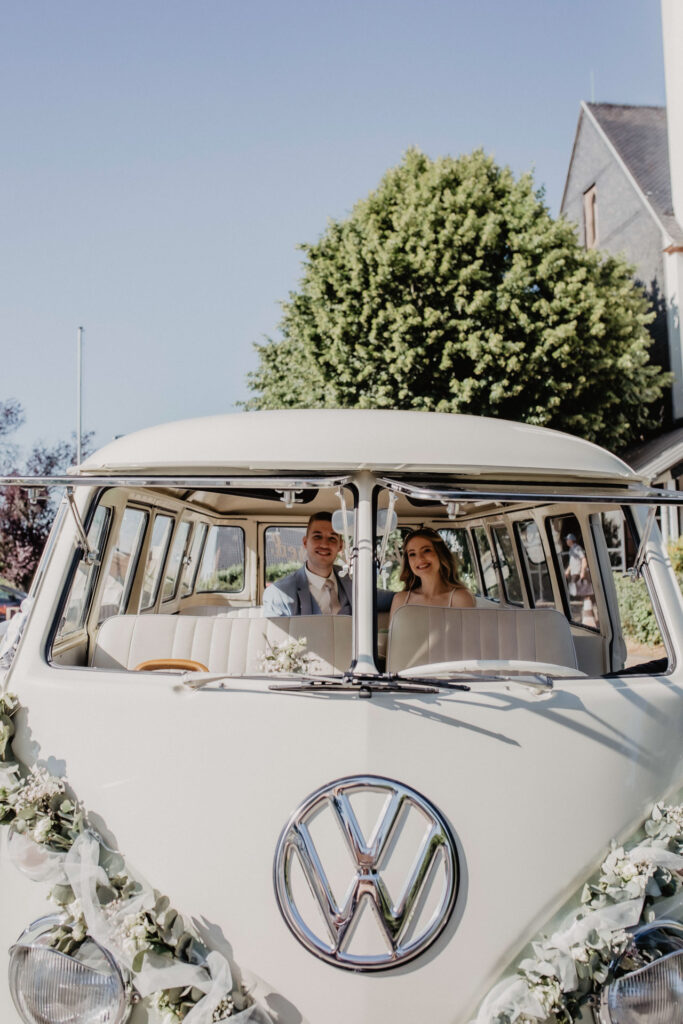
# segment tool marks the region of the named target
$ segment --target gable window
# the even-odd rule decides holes
[[[584,192],[583,197],[584,230],[585,246],[588,250],[597,246],[597,199],[596,186],[593,185]]]

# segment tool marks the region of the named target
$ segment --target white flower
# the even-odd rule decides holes
[[[20,792],[16,805],[18,810],[34,805],[39,805],[50,800],[55,794],[64,793],[65,789],[63,781],[49,774],[46,769],[34,766],[30,771]]]
[[[115,927],[114,934],[117,941],[125,952],[132,960],[139,951],[150,948],[149,941],[149,931],[148,922],[144,912],[126,915]]]
[[[52,820],[46,816],[41,818],[33,830],[33,838],[35,842],[40,844],[46,842],[50,833],[52,826]]]
[[[261,656],[261,666],[264,672],[271,674],[281,673],[286,674],[303,674],[310,670],[312,657],[306,653],[307,645],[307,637],[302,637],[297,639],[290,639],[277,644],[268,644],[268,650]]]

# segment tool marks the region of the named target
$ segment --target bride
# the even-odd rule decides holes
[[[394,595],[389,616],[394,615],[397,609],[407,604],[467,608],[476,606],[475,598],[465,585],[460,582],[455,558],[437,531],[424,527],[412,531],[404,541],[400,578],[404,583],[406,589]]]

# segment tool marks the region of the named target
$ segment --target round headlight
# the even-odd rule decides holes
[[[34,922],[20,937],[10,951],[9,974],[10,991],[17,1010],[24,1024],[123,1024],[131,1009],[121,972],[111,954],[92,940],[88,940],[72,955],[67,955],[49,947],[49,935],[60,922],[60,917],[52,915]]]
[[[634,933],[632,941],[625,953],[611,966],[611,979],[602,989],[596,1015],[599,1024],[669,1024],[683,1024],[683,927],[676,922],[660,921],[646,925]]]

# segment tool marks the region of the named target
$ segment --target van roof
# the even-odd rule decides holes
[[[145,474],[149,475],[287,472],[350,472],[362,469],[398,473],[432,473],[510,479],[578,481],[600,479],[624,484],[642,480],[621,459],[586,440],[556,431],[511,421],[457,414],[384,410],[321,410],[317,409],[234,413],[184,420],[145,429],[117,439],[89,457],[76,472],[80,475]]]

